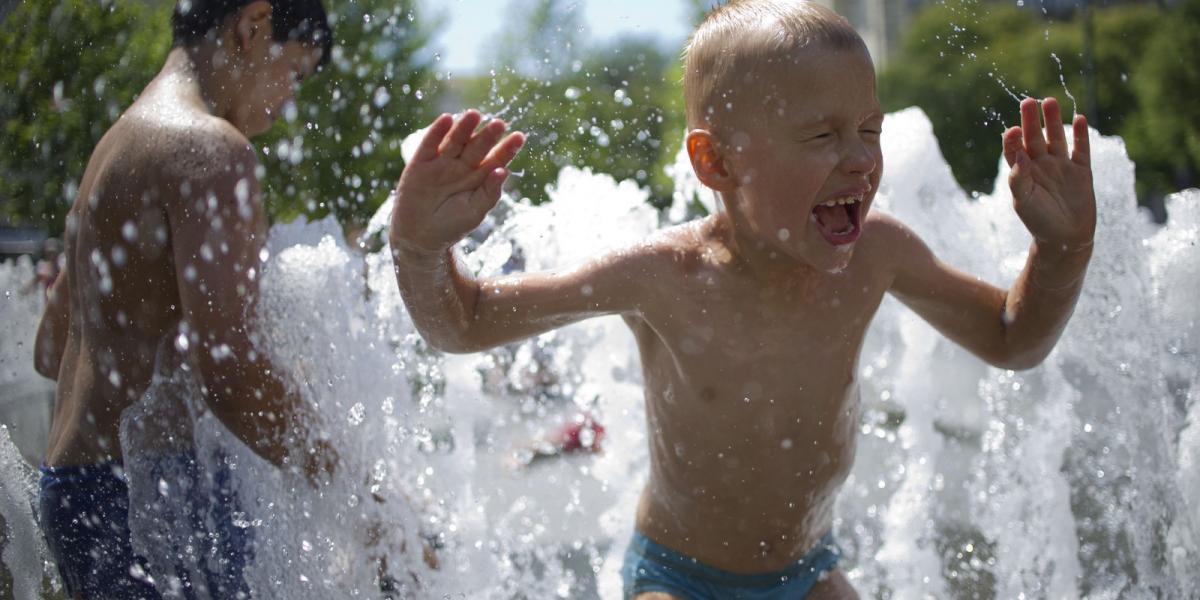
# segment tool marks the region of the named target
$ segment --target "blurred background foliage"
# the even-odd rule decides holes
[[[169,11],[151,9],[142,3],[89,0],[20,1],[0,24],[0,218],[19,224],[44,227],[61,232],[64,219],[93,146],[161,66],[170,44]]]
[[[1143,202],[1196,184],[1200,166],[1200,102],[1200,0],[1184,0],[1170,10],[1158,4],[1121,5],[1087,11],[1077,10],[1071,20],[1055,22],[1008,2],[983,3],[967,0],[950,0],[930,6],[916,16],[905,36],[900,56],[879,75],[879,93],[886,112],[917,105],[929,115],[946,158],[964,189],[991,193],[995,177],[1002,131],[1019,120],[1018,96],[1058,96],[1066,110],[1076,109],[1088,115],[1091,125],[1107,135],[1122,136],[1137,167],[1138,193]],[[1088,95],[1084,46],[1089,24],[1092,29],[1094,96]]]
[[[441,25],[420,0],[350,0],[328,3],[338,46],[326,71],[303,85],[296,110],[255,143],[266,171],[264,186],[269,213],[277,219],[334,215],[349,229],[356,229],[377,209],[402,169],[399,143],[438,113],[473,106],[507,119],[531,137],[514,168],[523,175],[510,180],[517,193],[539,203],[564,165],[586,167],[643,185],[658,207],[669,202],[672,188],[662,168],[673,162],[683,134],[680,49],[647,37],[623,37],[592,44],[573,2],[562,0],[510,0],[506,28],[495,42],[497,70],[472,77],[438,74],[431,39]],[[1123,136],[1138,169],[1139,196],[1151,199],[1197,183],[1200,152],[1200,0],[1076,10],[1070,19],[1054,20],[1011,1],[947,0],[928,4],[909,24],[900,54],[879,73],[880,97],[887,111],[918,105],[931,117],[944,154],[965,189],[990,192],[996,175],[1000,132],[1017,121],[1017,98],[1026,94],[1059,96],[1068,110],[1077,105],[1104,134]],[[58,233],[93,145],[159,69],[170,45],[169,0],[63,0],[19,2],[0,23],[0,223],[39,226]],[[699,20],[709,1],[689,0],[693,20]],[[1094,83],[1085,80],[1089,26]]]
[[[463,86],[464,106],[474,106],[505,119],[529,136],[525,149],[512,166],[521,176],[512,182],[519,194],[538,204],[546,199],[545,187],[555,181],[560,168],[570,165],[609,174],[619,180],[630,179],[651,192],[651,201],[660,208],[669,204],[674,185],[663,172],[680,145],[684,128],[681,91],[682,72],[677,57],[651,38],[621,37],[597,46],[584,46],[577,12],[568,8],[570,3],[559,0],[511,0],[509,13],[515,19],[498,41],[498,63],[507,67],[491,76],[473,79]]]

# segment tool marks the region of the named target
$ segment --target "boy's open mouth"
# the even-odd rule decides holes
[[[816,206],[812,211],[814,224],[826,241],[835,246],[847,245],[854,242],[858,239],[861,232],[861,218],[863,199],[863,194],[858,194],[828,200]]]

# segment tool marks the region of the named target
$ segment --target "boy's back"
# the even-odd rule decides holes
[[[318,1],[192,2],[178,4],[172,19],[175,44],[158,75],[100,141],[90,158],[66,225],[66,266],[53,285],[39,326],[34,361],[39,372],[60,382],[40,485],[40,518],[48,545],[70,594],[91,597],[158,597],[145,561],[165,561],[155,575],[164,586],[181,585],[202,596],[231,597],[247,592],[240,573],[248,554],[248,532],[232,522],[240,510],[235,492],[220,483],[228,476],[228,465],[215,459],[213,472],[201,472],[206,461],[190,441],[190,406],[210,412],[260,456],[283,467],[295,446],[306,445],[298,466],[314,479],[331,469],[336,456],[325,442],[302,439],[317,421],[273,369],[268,356],[254,346],[249,319],[253,314],[266,222],[259,195],[258,162],[248,138],[267,131],[300,80],[314,72],[331,41],[325,11]],[[127,468],[144,482],[159,481],[191,493],[157,496],[151,502],[178,507],[137,506],[142,522],[195,519],[184,541],[165,538],[157,541],[187,545],[194,553],[140,557],[133,550]],[[147,394],[157,418],[134,418],[122,432],[122,412]],[[152,387],[152,378],[158,373],[188,378],[188,388]],[[125,464],[121,434],[139,437],[137,461]],[[173,583],[167,572],[192,574]]]
[[[66,270],[71,304],[79,309],[71,311],[59,377],[58,398],[45,463],[49,466],[91,464],[122,459],[117,439],[121,412],[144,393],[150,381],[159,347],[178,327],[182,311],[178,288],[185,267],[177,267],[169,215],[183,208],[179,182],[203,179],[202,172],[229,170],[237,159],[237,135],[227,123],[170,93],[171,83],[156,82],[107,132],[93,152],[68,218],[66,242]]]

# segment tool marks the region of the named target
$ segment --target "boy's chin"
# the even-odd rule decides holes
[[[836,246],[829,244],[822,239],[814,240],[813,246],[796,258],[800,259],[815,270],[829,274],[838,274],[842,272],[850,265],[856,244],[852,243]]]

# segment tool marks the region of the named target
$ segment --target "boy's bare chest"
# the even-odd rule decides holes
[[[848,277],[831,285],[807,288],[802,285],[759,288],[732,285],[730,281],[716,283],[689,281],[692,285],[680,286],[672,302],[660,306],[646,317],[663,349],[671,354],[682,370],[691,371],[690,364],[707,371],[734,369],[740,371],[747,368],[757,371],[802,363],[816,366],[832,366],[855,361],[867,328],[882,299],[883,289],[859,278]]]

